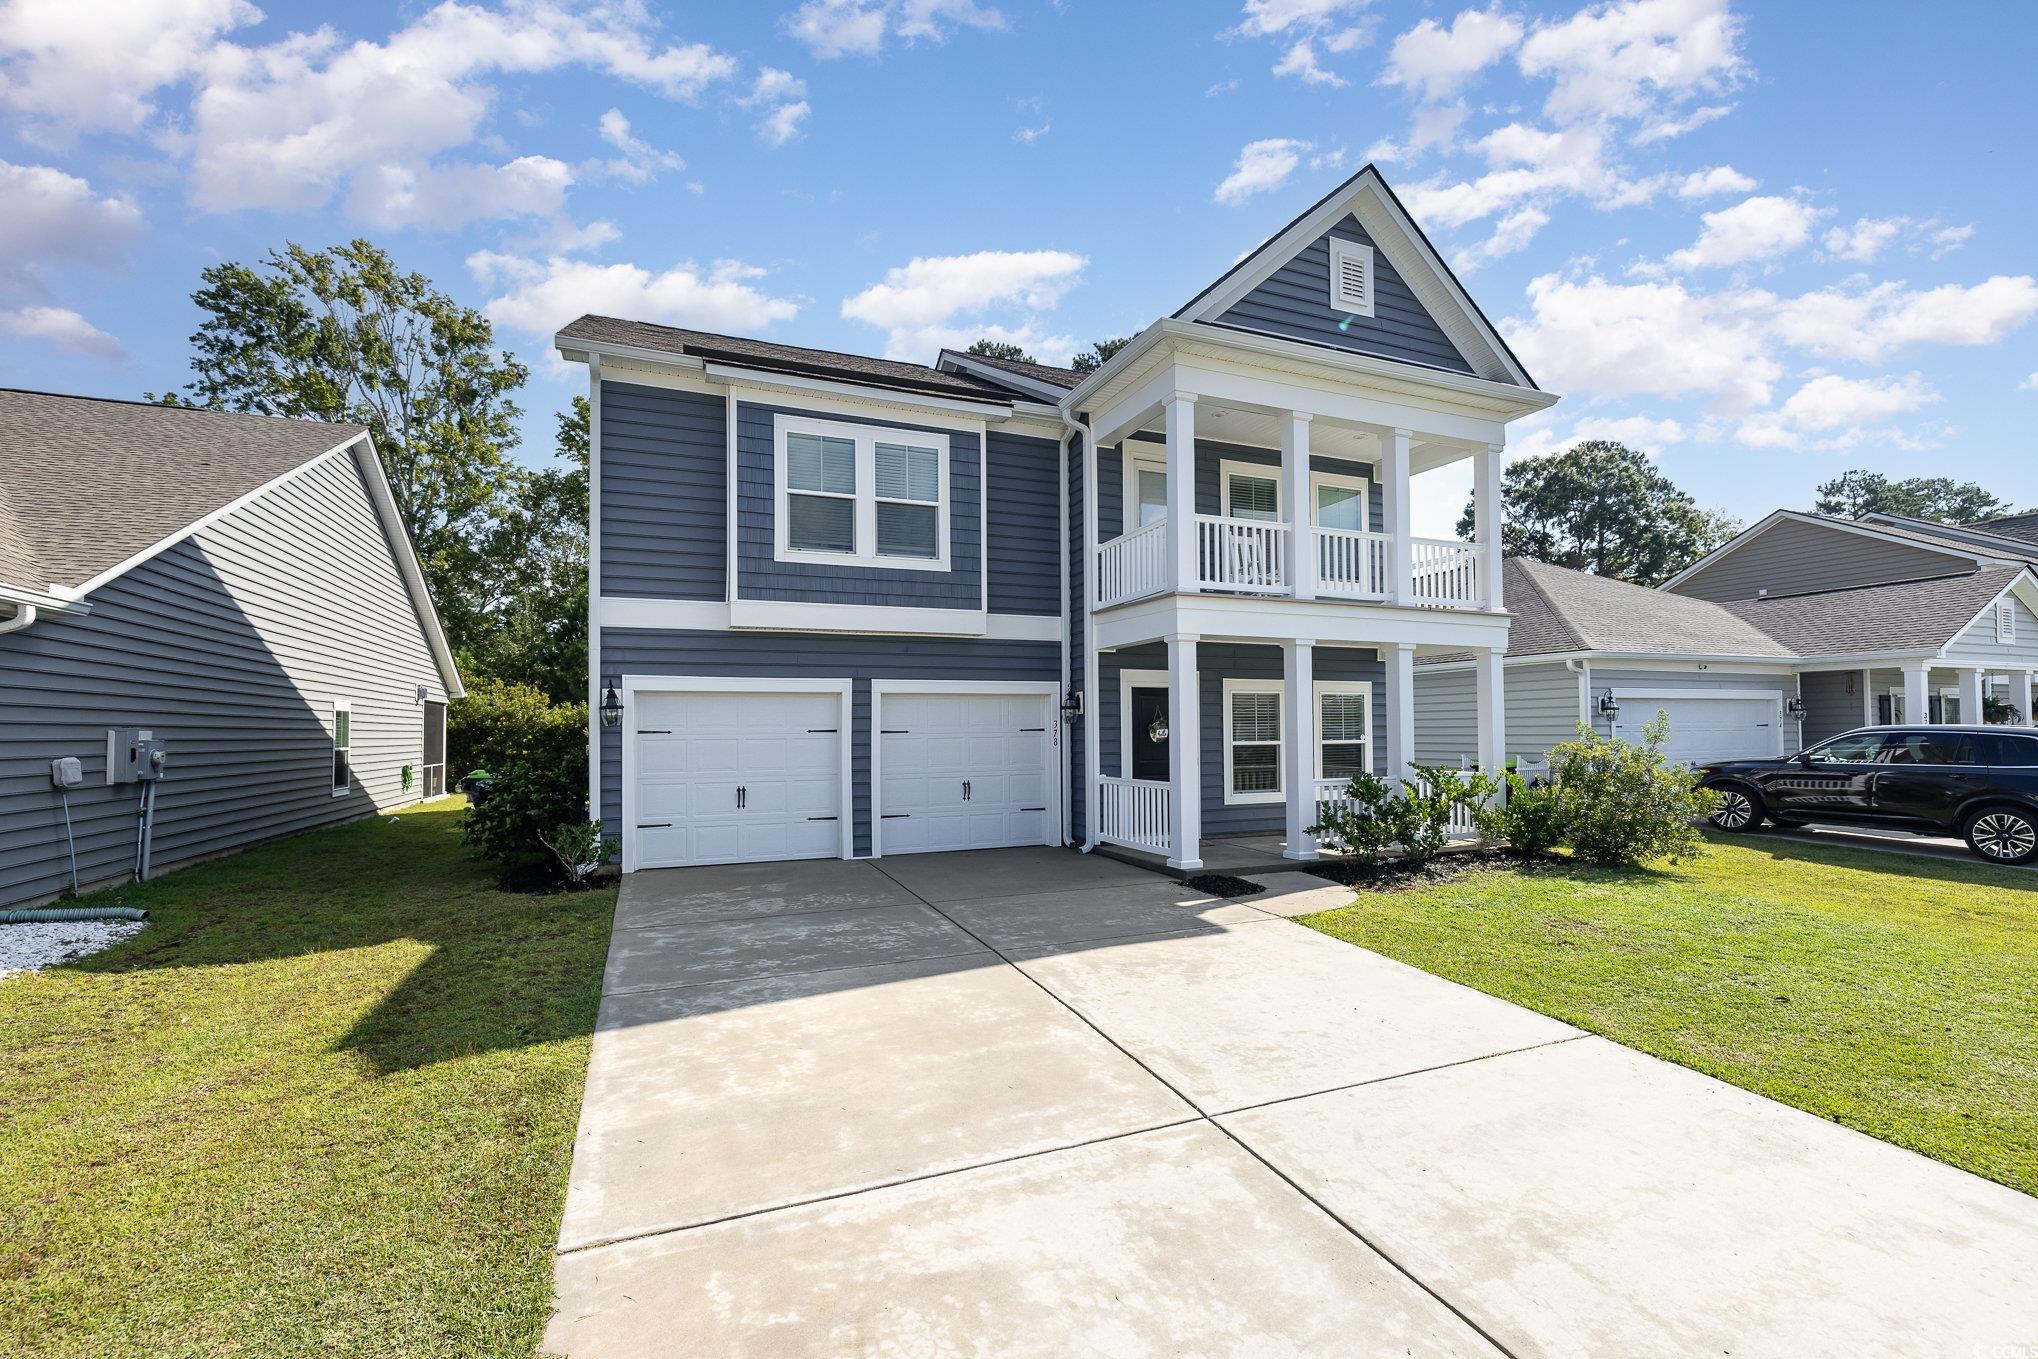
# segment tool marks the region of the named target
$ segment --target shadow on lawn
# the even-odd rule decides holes
[[[304,834],[97,899],[148,907],[152,925],[131,943],[72,964],[74,972],[113,974],[256,964],[417,941],[431,950],[396,986],[362,998],[373,1002],[335,1047],[361,1054],[382,1075],[481,1053],[560,1041],[593,1032],[615,894],[607,891],[542,897],[500,893],[491,868],[469,857],[459,838],[460,804]],[[343,1005],[332,988],[381,986],[379,981],[352,982],[343,966],[305,981],[325,993],[305,1003]]]
[[[1988,885],[2029,890],[2038,889],[2038,876],[2026,869],[1993,865],[1977,860],[1911,853],[1882,845],[1811,841],[1760,831],[1733,835],[1709,833],[1708,840],[1714,845],[1735,847],[1779,860],[1962,885]]]

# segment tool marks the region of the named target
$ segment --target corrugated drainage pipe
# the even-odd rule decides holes
[[[149,913],[143,908],[124,906],[75,906],[0,910],[0,924],[52,923],[102,920],[145,921]]]

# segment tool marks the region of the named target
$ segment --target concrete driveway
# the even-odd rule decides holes
[[[1298,873],[1268,873],[1269,895],[1227,904],[1111,860],[1045,849],[640,873],[625,879],[560,1241],[550,1351],[570,1355],[1203,1355],[1946,1354],[2038,1346],[2038,1201],[1292,924],[1285,917],[1344,903],[1345,892]]]

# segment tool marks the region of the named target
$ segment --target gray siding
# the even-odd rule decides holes
[[[1205,835],[1282,829],[1286,821],[1282,804],[1227,805],[1224,800],[1223,680],[1227,678],[1280,679],[1283,675],[1282,655],[1278,646],[1206,643],[1198,647],[1202,818]],[[1120,670],[1166,670],[1166,645],[1157,643],[1103,653],[1099,659],[1103,682],[1099,716],[1100,769],[1106,777],[1120,776]],[[1319,646],[1315,650],[1313,673],[1317,680],[1368,681],[1372,683],[1372,758],[1377,771],[1383,759],[1386,693],[1384,665],[1371,649]]]
[[[738,405],[738,564],[740,597],[747,600],[845,604],[904,608],[921,607],[975,609],[982,605],[980,550],[980,440],[974,433],[928,427],[897,419],[868,419],[745,402]],[[928,571],[774,561],[774,417],[779,413],[806,415],[839,422],[942,433],[950,439],[949,488],[950,569]]]
[[[1619,669],[1594,665],[1591,670],[1589,710],[1595,730],[1608,735],[1612,726],[1597,712],[1600,698],[1614,688],[1711,689],[1751,689],[1770,690],[1787,697],[1797,693],[1796,675],[1787,673],[1701,671],[1654,671],[1642,669]],[[1784,751],[1793,752],[1801,746],[1797,726],[1786,715],[1783,720]],[[1623,713],[1624,721],[1634,721],[1632,713]]]
[[[1058,461],[1061,447],[1056,441],[992,432],[987,438],[986,503],[989,609],[998,613],[1053,615],[1060,613],[1061,565]]]
[[[1418,300],[1384,254],[1375,247],[1375,316],[1358,318],[1331,308],[1329,239],[1333,236],[1367,245],[1375,244],[1354,217],[1348,215],[1219,317],[1219,323],[1466,373],[1474,371]]]
[[[1873,721],[1864,707],[1863,687],[1869,682],[1861,670],[1804,672],[1800,677],[1800,691],[1806,705],[1806,715],[1801,732],[1803,744],[1809,745],[1849,731]]]
[[[1944,649],[1949,664],[1986,665],[2007,669],[2038,668],[2038,617],[2020,600],[2012,597],[2011,602],[2016,614],[2015,641],[2008,643],[1998,642],[1993,608],[1971,624]]]
[[[723,396],[604,381],[601,388],[601,592],[606,595],[720,601],[725,597],[726,521],[726,404]]]
[[[1773,595],[1802,594],[1855,586],[1960,574],[1975,569],[1972,562],[1916,546],[1873,537],[1836,526],[1787,519],[1739,545],[1672,589],[1676,593],[1714,601],[1751,599],[1766,591]]]
[[[600,654],[612,674],[852,679],[853,844],[858,855],[870,853],[871,680],[914,679],[1059,682],[1061,654],[1057,643],[974,639],[604,628]],[[621,729],[601,728],[601,818],[609,835],[621,835]],[[1058,738],[1054,758],[1061,758]]]
[[[60,800],[49,780],[49,760],[69,755],[83,759],[87,783],[69,795],[81,880],[88,887],[123,877],[135,855],[136,786],[104,784],[106,730],[145,726],[168,743],[169,763],[160,787],[152,863],[158,869],[403,803],[402,766],[422,764],[423,709],[415,689],[443,701],[442,681],[356,464],[345,456],[321,463],[92,593],[84,617],[47,618],[0,639],[0,904],[58,893],[69,883]],[[331,794],[331,712],[335,698],[352,702],[352,784],[342,796]]]
[[[1545,664],[1509,664],[1504,671],[1506,758],[1541,757],[1557,744],[1575,737],[1579,714],[1579,675],[1558,662]],[[1476,672],[1470,668],[1439,670],[1429,667],[1416,667],[1415,757],[1418,762],[1457,767],[1477,759]]]

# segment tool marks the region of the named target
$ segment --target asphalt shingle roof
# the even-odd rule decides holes
[[[964,373],[949,373],[919,364],[808,348],[589,314],[570,323],[557,333],[562,341],[580,340],[697,357],[753,369],[846,380],[890,389],[1009,403],[1013,398],[1009,390]]]
[[[1976,531],[2038,544],[2038,512],[2033,512],[1968,523],[1965,527]]]
[[[0,581],[34,591],[79,585],[246,494],[366,431],[354,426],[0,388]]]
[[[1025,361],[972,354],[968,356],[973,361],[1066,389],[1072,389],[1082,381],[1084,374],[1073,369]]]
[[[1721,606],[1802,656],[1939,648],[1949,641],[2026,567],[1992,566],[1964,574],[1792,596],[1777,596],[1730,602]]]

